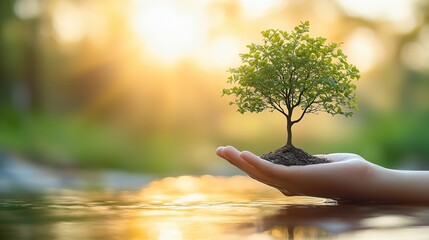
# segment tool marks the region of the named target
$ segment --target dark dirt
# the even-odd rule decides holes
[[[287,166],[298,165],[305,165],[325,163],[330,163],[327,159],[314,156],[306,152],[301,149],[290,146],[284,146],[276,150],[262,155],[261,158],[276,164],[279,164]]]

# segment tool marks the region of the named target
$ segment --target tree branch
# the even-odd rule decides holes
[[[281,113],[285,116],[288,117],[288,115],[281,106],[280,104],[274,102],[272,98],[268,98],[270,104],[273,108]]]
[[[307,111],[312,104],[313,104],[317,97],[317,95],[304,109],[300,116],[297,120],[292,121],[292,124],[294,124],[302,120],[302,119],[306,113],[308,113]]]

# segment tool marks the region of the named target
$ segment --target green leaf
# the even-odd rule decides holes
[[[356,102],[355,85],[351,82],[360,78],[359,71],[355,66],[347,62],[347,57],[340,48],[340,44],[327,42],[327,38],[319,37],[312,38],[309,33],[310,23],[306,20],[289,32],[277,29],[269,29],[261,32],[263,39],[263,44],[252,43],[247,46],[248,52],[240,54],[242,65],[228,70],[230,75],[227,81],[232,86],[223,90],[223,95],[234,95],[235,101],[231,103],[237,106],[237,111],[241,113],[248,112],[259,112],[267,109],[281,111],[291,115],[288,111],[292,111],[296,107],[307,110],[313,113],[320,111],[332,114],[340,114],[346,116],[352,116],[351,110],[357,109]]]

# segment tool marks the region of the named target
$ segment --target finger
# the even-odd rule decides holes
[[[218,156],[223,158],[222,154],[222,150],[224,147],[223,146],[219,146],[216,150],[216,155],[218,155]]]
[[[362,157],[356,154],[350,153],[334,153],[330,154],[324,155],[326,156],[324,157],[333,162],[337,162],[342,161],[354,159],[362,159]]]
[[[280,191],[285,191],[289,196],[302,195],[301,191],[296,191],[297,182],[295,182],[303,176],[299,177],[296,170],[295,172],[295,166],[289,167],[272,163],[268,161],[262,159],[256,155],[252,153],[247,151],[243,151],[240,155],[243,159],[260,171],[262,175],[271,177],[267,180],[271,182],[276,185]]]
[[[265,175],[260,171],[250,164],[243,160],[240,156],[240,152],[233,147],[229,146],[228,147],[224,147],[221,152],[221,156],[222,156],[229,161],[229,162],[248,174],[250,176],[256,180],[257,180],[263,183],[276,188],[283,187],[285,185],[268,175]]]
[[[282,186],[290,195],[300,195],[304,194],[309,184],[324,182],[329,179],[337,172],[335,169],[339,170],[345,162],[336,162],[325,164],[318,164],[303,166],[284,166],[272,163],[262,159],[251,152],[244,151],[240,154],[241,158],[260,171],[264,176],[271,176],[272,181],[276,184]]]
[[[240,157],[240,152],[235,148],[231,146],[228,146],[221,149],[220,155],[234,165],[243,171],[254,176],[259,174],[255,173],[258,171],[251,165],[245,161]]]
[[[235,148],[231,146],[226,146],[228,147],[221,147],[217,148],[216,153],[219,156],[223,158],[243,171],[246,171],[243,167],[246,163],[240,159],[239,158],[238,153],[239,155],[239,151],[235,149]],[[250,165],[247,167],[251,167]]]
[[[220,151],[220,156],[222,157],[243,171],[247,172],[253,170],[250,168],[254,168],[251,165],[242,160],[240,156],[239,157],[240,152],[238,150],[231,146],[225,146],[227,147],[223,147]]]
[[[280,165],[274,164],[268,161],[262,159],[256,155],[248,151],[244,151],[239,155],[243,160],[247,162],[258,171],[259,175],[264,177],[265,180],[268,181],[277,186],[277,188],[286,188],[290,190],[291,182],[289,176],[288,167]]]
[[[337,162],[342,161],[349,160],[353,158],[359,158],[361,159],[362,157],[356,154],[350,153],[334,153],[330,154],[317,154],[313,155],[313,156],[321,158],[324,158],[332,162]]]
[[[279,179],[283,179],[287,177],[288,171],[288,167],[276,164],[274,164],[268,161],[262,159],[258,156],[248,151],[243,151],[240,155],[240,157],[260,171],[265,175],[270,176],[273,178]]]
[[[230,164],[234,165],[242,170],[244,170],[239,167],[239,165],[238,167],[234,161],[232,161],[232,160],[229,156],[225,156],[223,153],[223,150],[227,147],[218,147],[216,150],[216,154],[220,157],[228,161]]]

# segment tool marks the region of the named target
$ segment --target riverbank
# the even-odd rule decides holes
[[[110,170],[98,171],[79,169],[75,167],[67,166],[46,166],[35,163],[17,155],[2,152],[0,155],[0,193],[22,192],[39,193],[43,193],[54,192],[63,189],[90,190],[110,190],[115,191],[138,190],[153,180],[155,177],[148,174],[141,174]]]

